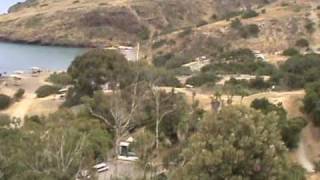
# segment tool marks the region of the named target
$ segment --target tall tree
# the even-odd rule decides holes
[[[68,99],[80,99],[81,96],[86,95],[92,96],[94,93],[94,91],[100,90],[102,85],[108,83],[110,88],[114,89],[118,87],[116,86],[124,87],[130,83],[133,79],[133,75],[128,62],[123,55],[116,51],[112,50],[106,50],[97,49],[89,51],[83,55],[76,58],[72,63],[68,69],[68,73],[72,78],[74,82],[75,87],[73,92],[68,95]]]
[[[227,107],[220,112],[208,116],[202,121],[200,130],[191,137],[187,146],[183,151],[181,155],[183,160],[180,166],[172,175],[172,179],[179,179],[192,180],[199,179],[203,180],[216,179],[284,179],[288,166],[288,162],[286,156],[287,150],[282,141],[278,127],[278,118],[273,114],[265,115],[256,111],[242,107]]]

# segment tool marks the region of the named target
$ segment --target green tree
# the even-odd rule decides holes
[[[304,119],[299,117],[295,118],[289,118],[288,119],[286,110],[283,108],[281,104],[275,105],[271,103],[265,98],[261,99],[256,99],[251,103],[251,107],[258,110],[262,111],[265,114],[271,113],[275,113],[278,115],[279,119],[279,123],[278,123],[281,134],[282,139],[288,148],[291,149],[297,148],[300,140],[300,134],[302,130],[307,124],[307,123]]]
[[[102,123],[85,114],[77,115],[68,110],[60,110],[46,118],[35,116],[26,118],[23,128],[7,128],[12,127],[14,120],[4,116],[0,116],[0,167],[1,173],[4,179],[13,180],[17,179],[22,180],[60,180],[73,179],[80,170],[86,169],[90,169],[96,162],[104,159],[106,153],[110,148],[109,144],[111,140],[110,135],[104,128]],[[98,156],[103,152],[103,158]]]
[[[56,85],[63,86],[69,85],[72,84],[72,79],[70,75],[68,73],[64,72],[58,73],[55,72],[49,76],[48,81]]]
[[[287,151],[286,147],[283,145],[278,127],[278,118],[273,114],[265,115],[256,111],[242,107],[229,107],[216,114],[212,114],[205,118],[201,125],[200,130],[191,137],[187,146],[183,151],[181,155],[183,158],[183,164],[174,171],[172,175],[172,179],[182,179],[189,180],[199,179],[203,180],[216,179],[284,179],[289,167],[286,155]]]
[[[316,54],[308,54],[306,55],[301,55],[290,57],[284,64],[280,66],[281,74],[281,81],[285,83],[284,84],[290,88],[294,89],[303,88],[306,84],[315,82],[316,81],[320,80],[320,78],[318,74],[320,66],[320,55]]]
[[[147,174],[152,168],[151,166],[152,162],[153,154],[152,156],[152,151],[155,144],[155,139],[154,134],[147,130],[145,130],[138,133],[133,144],[133,147],[137,153],[139,158],[138,164],[141,168],[142,167],[144,173],[143,176],[143,180],[146,180],[147,178]]]
[[[320,81],[318,81],[314,83],[308,85],[306,89],[306,94],[303,101],[304,103],[304,111],[309,114],[312,118],[313,122],[316,126],[320,126]]]
[[[93,49],[83,55],[76,58],[72,63],[68,69],[68,73],[72,78],[75,83],[76,93],[92,96],[95,90],[101,90],[101,85],[108,83],[114,88],[118,86],[123,87],[129,84],[130,80],[132,80],[132,74],[129,67],[129,63],[122,54],[118,53],[117,51],[109,50]]]

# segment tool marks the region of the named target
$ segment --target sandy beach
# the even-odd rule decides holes
[[[0,93],[7,95],[12,97],[16,91],[20,88],[24,89],[25,93],[23,97],[20,101],[14,103],[7,109],[0,112],[1,113],[9,115],[13,118],[20,118],[23,126],[23,120],[25,116],[40,115],[47,115],[57,110],[60,105],[61,105],[62,101],[57,99],[52,96],[45,98],[36,98],[35,92],[41,85],[50,84],[46,80],[52,72],[46,71],[40,73],[36,75],[29,73],[25,73],[17,75],[22,80],[17,80],[13,77],[9,77],[3,78],[0,82]]]

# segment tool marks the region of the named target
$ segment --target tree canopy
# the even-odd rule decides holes
[[[287,150],[281,139],[278,123],[279,119],[275,114],[269,114],[265,115],[254,110],[241,107],[229,107],[224,109],[220,113],[210,115],[204,119],[198,132],[193,135],[189,141],[187,146],[182,153],[182,164],[172,175],[173,179],[184,179],[189,180],[199,179],[203,180],[216,179],[286,179],[287,173],[289,169],[289,164],[286,156]]]
[[[76,85],[77,91],[88,95],[93,95],[94,91],[101,89],[101,85],[108,83],[115,85],[119,83],[121,87],[126,86],[132,77],[128,62],[123,55],[116,51],[110,50],[94,49],[76,58],[72,63],[68,69],[68,72],[72,78]]]

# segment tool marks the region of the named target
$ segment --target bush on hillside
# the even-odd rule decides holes
[[[217,74],[211,73],[204,73],[202,72],[198,74],[193,76],[188,79],[187,78],[186,84],[192,85],[198,87],[206,84],[213,85],[220,79],[215,75]]]
[[[140,31],[139,31],[137,35],[138,35],[138,37],[142,40],[148,40],[150,36],[150,31],[147,27],[143,26]]]
[[[254,24],[243,25],[239,19],[238,18],[234,20],[233,20],[230,25],[231,28],[237,31],[238,34],[243,38],[257,37],[260,31],[258,25]]]
[[[25,94],[25,90],[21,88],[19,88],[14,95],[14,99],[16,100],[20,100],[23,96]]]
[[[281,80],[284,84],[286,86],[291,89],[295,89],[304,88],[305,85],[320,80],[319,72],[320,66],[320,55],[314,54],[308,54],[306,55],[300,55],[291,57],[283,64],[280,67],[281,76],[282,76]]]
[[[238,29],[242,27],[242,24],[239,18],[235,18],[237,19],[232,20],[230,26],[232,27],[230,28],[237,29]]]
[[[256,17],[260,14],[253,10],[246,10],[248,11],[244,11],[241,16],[243,19],[248,19],[249,18]]]
[[[170,53],[166,53],[168,54],[161,55],[154,57],[153,64],[157,67],[162,67],[166,65],[167,61],[169,61],[173,56],[174,58],[174,54]]]
[[[306,24],[305,27],[308,33],[314,33],[316,31],[315,24],[315,23],[309,20]]]
[[[72,84],[72,77],[67,73],[66,72],[58,73],[54,72],[56,73],[51,74],[49,78],[48,77],[48,81],[54,84],[59,85],[65,86],[66,85]]]
[[[35,92],[38,98],[41,98],[49,96],[53,94],[57,94],[59,92],[59,88],[56,86],[46,85],[44,85],[40,87],[35,91],[37,92]]]
[[[255,24],[248,24],[250,25],[243,26],[240,30],[240,34],[242,38],[244,38],[257,37],[260,31],[259,27]]]
[[[10,125],[11,121],[10,116],[4,114],[0,114],[0,128],[3,127]]]
[[[320,81],[313,83],[308,85],[308,86],[306,89],[306,94],[303,101],[304,101],[304,111],[311,116],[312,119],[314,124],[319,127],[320,127]]]
[[[251,103],[251,107],[258,110],[266,114],[271,113],[273,112],[277,114],[280,119],[279,126],[280,131],[281,129],[281,133],[282,139],[288,148],[291,149],[297,148],[300,140],[300,133],[302,130],[307,124],[307,122],[302,118],[294,118],[290,119],[287,117],[287,113],[281,104],[276,105],[269,102],[267,98],[264,98],[260,99],[256,99]]]
[[[302,39],[297,40],[296,42],[296,46],[299,47],[304,48],[309,47],[309,43],[307,39],[302,38]]]
[[[263,89],[267,89],[271,87],[271,85],[267,80],[266,82],[263,78],[259,77],[254,78],[256,79],[251,79],[249,82],[249,87],[255,89],[261,90]]]
[[[210,72],[218,74],[241,74],[262,75],[269,75],[274,74],[277,70],[275,66],[268,63],[264,61],[258,60],[257,59],[251,50],[247,49],[238,49],[240,50],[236,50],[222,54],[219,58],[219,62],[210,64],[205,66],[200,70],[203,72]]]
[[[301,180],[306,180],[306,175],[305,177],[306,171],[303,167],[300,166],[302,165],[294,164],[292,165],[291,166],[288,173],[287,174],[285,179],[292,180],[290,179]]]
[[[11,98],[9,96],[2,94],[0,94],[0,110],[3,110],[9,107],[11,102]]]
[[[282,54],[282,55],[287,56],[293,56],[301,54],[300,53],[297,49],[293,48],[289,48],[285,50],[284,50]]]

